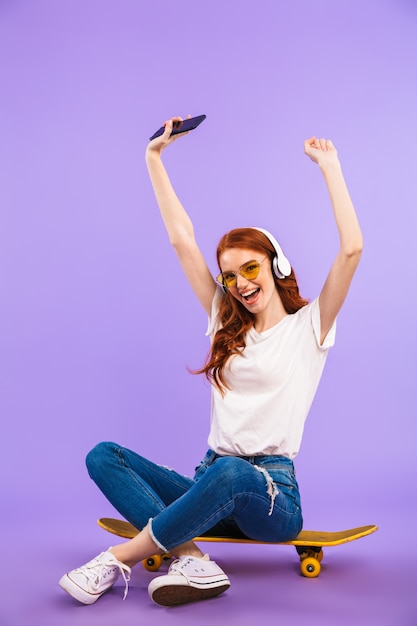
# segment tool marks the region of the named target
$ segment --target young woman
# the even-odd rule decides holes
[[[146,153],[147,166],[160,210],[171,242],[195,294],[209,317],[210,355],[202,371],[212,383],[212,408],[208,452],[197,468],[193,479],[181,475],[114,443],[100,443],[87,456],[87,466],[91,477],[120,514],[142,531],[133,539],[110,548],[86,564],[64,575],[60,581],[61,587],[82,603],[91,604],[113,585],[121,573],[127,586],[132,566],[151,555],[170,551],[176,557],[167,574],[153,579],[149,586],[150,597],[158,604],[168,606],[211,597],[226,591],[231,586],[227,575],[192,542],[193,538],[205,534],[247,537],[258,540],[275,542],[292,540],[302,529],[300,498],[293,462],[299,450],[305,420],[319,383],[328,352],[334,341],[336,317],[344,301],[361,255],[362,235],[344,179],[336,151],[331,141],[313,137],[304,143],[305,154],[319,166],[327,185],[340,240],[340,247],[319,297],[309,304],[300,296],[294,273],[278,243],[270,233],[256,228],[238,228],[224,235],[216,249],[220,272],[216,284],[196,243],[192,223],[175,193],[161,159],[162,151],[182,135],[170,136],[174,124],[181,124],[181,117],[166,121],[164,134],[149,143]]]

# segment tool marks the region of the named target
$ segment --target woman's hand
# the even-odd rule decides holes
[[[173,126],[181,124],[183,120],[181,117],[174,117],[164,122],[165,129],[163,134],[149,142],[146,151],[146,162],[151,182],[155,195],[168,235],[170,242],[174,248],[186,276],[199,301],[208,315],[210,315],[213,298],[216,291],[216,284],[195,239],[194,228],[191,220],[176,194],[164,165],[163,161],[160,157],[163,150],[178,138],[188,133],[181,133],[171,136]]]
[[[312,137],[304,142],[304,152],[310,159],[321,167],[331,163],[338,163],[337,151],[331,140],[322,138]]]
[[[318,164],[325,180],[333,209],[340,240],[339,250],[333,263],[319,297],[320,307],[321,335],[320,342],[323,343],[335,320],[345,300],[354,274],[360,259],[363,245],[362,235],[354,207],[347,188],[336,150],[331,140],[312,137],[304,142],[304,152],[314,162]]]
[[[182,136],[188,134],[189,131],[187,132],[176,134],[171,136],[171,133],[174,128],[180,127],[184,119],[178,116],[177,116],[171,118],[165,122],[164,121],[165,130],[163,134],[150,141],[147,147],[147,152],[150,153],[150,152],[154,153],[161,154],[163,150],[177,139]],[[187,118],[188,119],[192,116],[188,115]]]

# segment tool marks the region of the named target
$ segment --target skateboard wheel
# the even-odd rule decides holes
[[[319,552],[318,552],[316,557],[320,564],[322,562],[324,555],[323,551],[321,548]]]
[[[321,568],[320,562],[316,558],[308,557],[303,560],[300,565],[301,574],[306,577],[310,578],[314,578],[318,576],[320,572]]]
[[[145,569],[149,571],[158,571],[162,563],[162,557],[159,555],[155,555],[153,556],[143,560],[142,563]]]

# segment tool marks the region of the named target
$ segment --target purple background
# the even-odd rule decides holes
[[[0,300],[0,406],[2,437],[2,593],[0,625],[67,625],[162,624],[229,623],[231,618],[243,626],[263,617],[287,624],[353,624],[409,626],[417,622],[415,603],[415,541],[406,534],[416,523],[415,401],[416,307],[416,112],[417,6],[413,0],[291,0],[184,2],[125,0],[1,0],[0,5]],[[317,168],[303,154],[303,140],[314,134],[333,138],[363,227],[366,247],[347,302],[339,318],[337,340],[307,423],[302,450],[297,460],[306,528],[334,530],[369,523],[379,523],[380,531],[366,540],[327,550],[321,577],[313,581],[297,576],[297,556],[287,547],[213,545],[209,552],[230,574],[233,588],[218,600],[167,610],[152,605],[145,590],[152,575],[138,567],[125,603],[120,585],[92,607],[80,607],[56,587],[59,576],[109,546],[109,537],[96,527],[96,517],[115,513],[86,475],[84,455],[99,440],[115,440],[189,475],[207,447],[209,386],[185,370],[202,364],[207,350],[206,320],[178,267],[158,213],[144,163],[146,139],[170,115],[207,114],[205,124],[167,151],[165,160],[175,186],[195,224],[198,239],[214,273],[214,249],[222,233],[235,226],[260,225],[275,232],[296,270],[304,297],[317,296],[337,248],[337,235],[324,184]]]

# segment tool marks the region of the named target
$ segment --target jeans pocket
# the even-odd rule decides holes
[[[289,513],[295,513],[301,510],[301,506],[300,497],[298,484],[293,470],[289,468],[280,467],[275,464],[266,464],[261,467],[268,473],[276,487],[278,492],[276,503],[279,507],[285,510]]]

